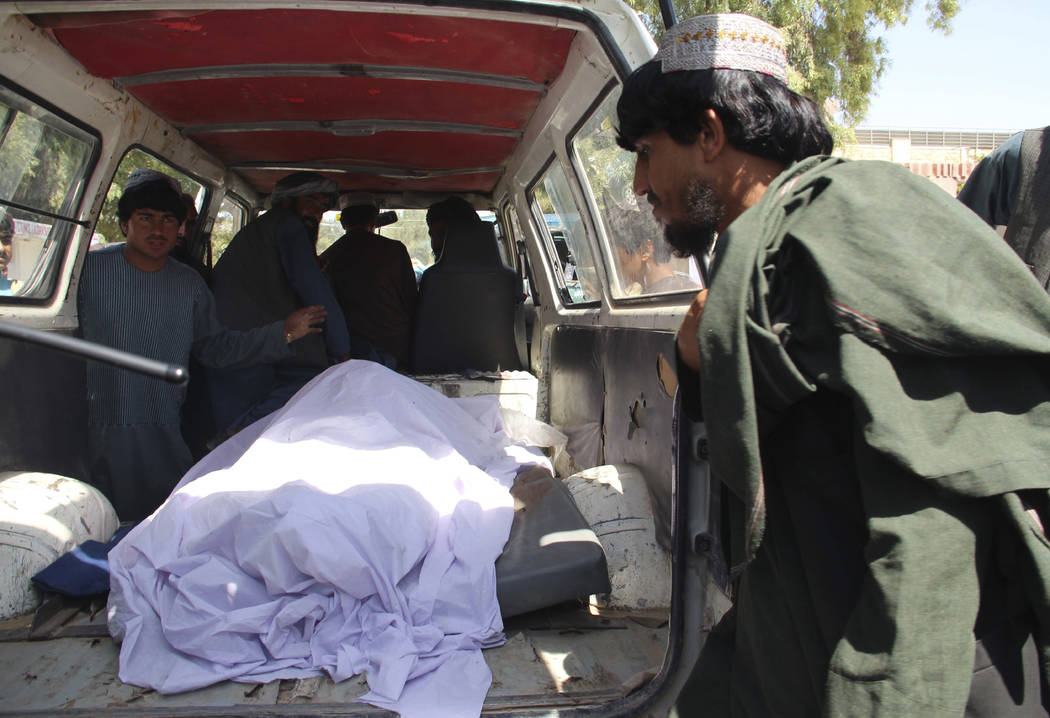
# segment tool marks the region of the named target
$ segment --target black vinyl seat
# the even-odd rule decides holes
[[[600,540],[581,513],[566,485],[543,468],[534,467],[521,472],[510,491],[515,501],[515,513],[508,541],[496,563],[497,594],[502,616],[509,617],[544,608],[575,599],[585,599],[592,594],[606,594],[611,591],[607,559]]]
[[[516,315],[522,299],[519,276],[504,264],[500,256],[492,223],[454,221],[449,223],[442,254],[436,263],[424,272],[420,282],[412,365],[414,373],[436,373],[497,370],[517,370],[522,368],[515,336]]]

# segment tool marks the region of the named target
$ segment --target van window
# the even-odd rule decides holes
[[[203,185],[164,161],[140,149],[135,148],[128,151],[120,163],[108,190],[106,200],[99,215],[92,241],[92,248],[115,242],[124,242],[124,237],[119,227],[118,210],[118,203],[128,178],[134,170],[142,168],[151,169],[171,176],[178,182],[183,192],[194,197],[196,206],[200,207],[204,189]]]
[[[673,255],[669,246],[663,238],[663,230],[644,201],[640,204],[633,191],[634,156],[620,148],[615,141],[615,108],[618,92],[609,95],[590,119],[581,128],[572,142],[578,163],[582,167],[606,237],[610,263],[614,270],[611,284],[613,296],[618,298],[689,291],[696,292],[700,287],[700,276],[693,262]]]
[[[22,299],[47,299],[53,291],[57,271],[75,226],[75,213],[88,169],[98,144],[97,138],[35,103],[4,87],[0,87],[0,193],[0,231],[2,242],[0,250],[0,301],[7,302]]]
[[[233,237],[247,223],[248,211],[244,205],[229,195],[225,195],[221,203],[211,233],[211,241],[212,263],[217,262]]]
[[[555,162],[550,166],[530,193],[535,208],[539,213],[553,249],[551,256],[558,261],[558,283],[565,304],[600,301],[595,264],[587,240],[579,209],[573,199],[567,177],[561,165]]]

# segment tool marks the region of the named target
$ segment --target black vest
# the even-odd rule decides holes
[[[1043,287],[1050,291],[1050,127],[1028,130],[1022,135],[1020,177],[1007,230],[1004,239],[1029,266]]]

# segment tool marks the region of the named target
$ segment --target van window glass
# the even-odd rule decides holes
[[[599,301],[600,293],[593,257],[589,247],[578,207],[573,199],[567,177],[560,164],[553,163],[530,193],[531,197],[543,220],[553,247],[552,256],[558,260],[559,287],[564,302],[569,303]]]
[[[534,292],[527,262],[527,258],[524,254],[524,237],[515,212],[511,206],[506,204],[503,211],[504,220],[510,231],[511,235],[510,239],[514,243],[516,256],[513,266],[516,270],[524,288],[526,299],[530,302],[534,302]]]
[[[51,295],[66,246],[75,229],[75,214],[89,164],[98,144],[97,138],[8,89],[0,86],[0,195],[0,301],[9,302],[24,299],[45,299]]]
[[[203,185],[164,161],[140,149],[135,148],[127,152],[119,165],[107,193],[106,200],[100,213],[92,240],[92,249],[111,243],[125,241],[119,226],[118,203],[128,178],[134,170],[142,168],[152,169],[170,176],[178,182],[183,192],[195,198],[195,203],[199,208],[202,195]]]
[[[222,199],[211,233],[212,257],[213,266],[220,257],[236,233],[247,223],[247,211],[244,205],[227,195]]]
[[[700,274],[691,260],[674,256],[663,236],[663,229],[653,217],[648,203],[633,194],[634,155],[620,149],[615,140],[615,105],[619,92],[610,95],[577,134],[572,142],[579,164],[583,169],[608,242],[609,266],[613,268],[612,294],[615,298],[681,292],[696,292],[701,286]]]

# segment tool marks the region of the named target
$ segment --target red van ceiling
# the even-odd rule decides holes
[[[575,31],[562,28],[504,21],[390,13],[279,9],[213,11],[56,13],[32,17],[93,75],[113,80],[224,162],[245,165],[241,174],[264,193],[282,173],[267,166],[323,167],[345,189],[490,192],[541,98],[564,66]]]

